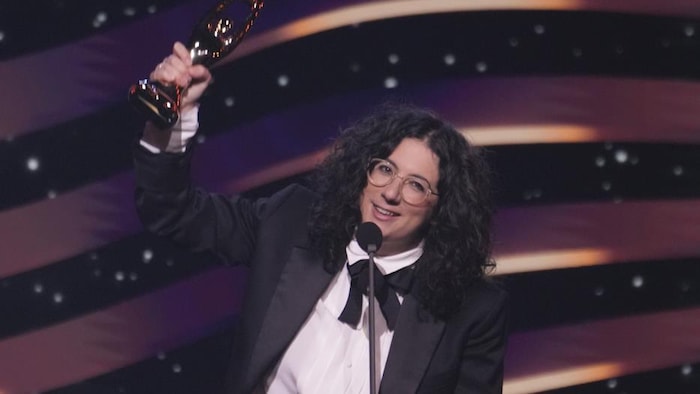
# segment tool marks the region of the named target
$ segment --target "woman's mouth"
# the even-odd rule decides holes
[[[396,213],[380,207],[374,204],[373,204],[375,211],[384,216],[392,216],[390,217],[400,216]]]

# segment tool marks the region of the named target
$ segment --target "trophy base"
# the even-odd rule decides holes
[[[174,94],[165,90],[173,90],[155,83],[151,83],[148,79],[143,79],[129,89],[128,99],[130,103],[150,121],[155,124],[158,128],[165,129],[172,127],[179,119],[177,103],[173,96],[177,97],[177,92]]]

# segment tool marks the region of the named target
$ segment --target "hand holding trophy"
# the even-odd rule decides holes
[[[186,49],[176,45],[175,53],[188,51],[192,64],[199,64],[209,67],[233,51],[249,31],[263,6],[263,0],[221,0],[211,9],[204,16],[195,27],[188,42]],[[184,87],[189,84],[174,80],[171,84],[164,84],[144,78],[130,87],[128,97],[131,104],[159,128],[163,129],[171,127],[179,118],[180,106]],[[234,11],[233,19],[223,16],[223,10]],[[151,74],[152,79],[158,69]]]

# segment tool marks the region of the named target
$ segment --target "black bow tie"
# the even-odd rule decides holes
[[[396,323],[401,305],[396,293],[398,292],[403,295],[407,293],[411,286],[413,271],[413,266],[409,266],[385,276],[384,277],[375,265],[375,273],[374,277],[375,287],[375,297],[378,301],[383,315],[387,323],[387,327],[393,331]],[[356,327],[360,320],[362,308],[362,294],[368,295],[369,278],[368,260],[361,260],[352,265],[347,265],[351,278],[351,285],[348,299],[344,308],[338,319],[355,327]]]

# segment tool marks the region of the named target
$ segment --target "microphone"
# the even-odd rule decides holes
[[[382,232],[376,224],[372,222],[363,222],[358,227],[356,233],[356,239],[360,247],[369,254],[375,253],[381,246],[383,239]]]
[[[356,231],[355,237],[360,247],[369,254],[368,271],[369,287],[368,291],[369,309],[369,351],[370,385],[370,394],[377,394],[376,379],[377,374],[376,361],[375,314],[374,302],[375,298],[374,291],[374,269],[374,254],[381,246],[383,240],[383,236],[379,227],[374,222],[363,222],[358,227]]]

